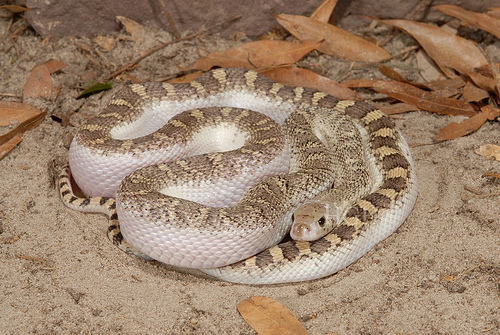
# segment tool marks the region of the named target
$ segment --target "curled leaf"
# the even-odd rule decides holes
[[[320,22],[328,23],[332,13],[338,1],[339,0],[324,0],[315,10],[311,15],[310,18],[316,20]]]
[[[44,64],[40,64],[42,65],[35,66],[31,71],[27,79],[23,89],[23,101],[25,101],[29,98],[50,98],[52,91],[52,80],[48,69]]]
[[[248,324],[260,335],[308,335],[301,324],[293,314],[293,313],[274,300],[263,296],[254,296],[240,302],[237,306],[239,312]]]
[[[292,43],[284,41],[274,40],[263,40],[243,44],[233,49],[212,53],[205,57],[198,60],[190,69],[194,69],[206,71],[215,66],[226,67],[239,67],[257,70],[263,70],[279,66],[290,65],[298,61],[305,55],[319,46],[321,42],[313,41],[306,41],[302,43]]]
[[[436,141],[441,141],[455,139],[469,134],[475,131],[481,127],[487,119],[485,113],[480,113],[476,115],[465,120],[461,122],[453,122],[444,127],[440,130],[436,136]]]
[[[133,41],[139,43],[140,43],[144,40],[145,30],[143,26],[137,22],[129,18],[122,16],[116,16],[116,18],[124,27],[126,31],[130,34]]]
[[[382,23],[396,27],[405,31],[417,40],[427,53],[448,77],[454,77],[457,75],[451,70],[455,70],[462,74],[468,75],[474,73],[474,69],[488,64],[487,60],[471,41],[455,35],[441,28],[427,24],[406,20],[380,20]]]
[[[310,70],[299,68],[292,68],[277,68],[261,72],[264,75],[273,80],[286,85],[295,86],[299,86],[319,90],[341,99],[348,100],[355,100],[359,99],[356,93],[350,89],[328,78],[322,76]]]
[[[39,110],[27,104],[14,102],[0,101],[0,126],[6,126],[15,125],[14,128],[5,134],[0,136],[0,158],[1,158],[16,146],[22,139],[23,133],[38,126],[43,120],[46,113],[38,111]]]
[[[452,115],[457,115],[474,116],[476,113],[470,104],[464,101],[443,97],[433,93],[420,89],[409,84],[393,81],[371,80],[360,80],[348,82],[344,82],[343,84],[351,87],[370,87],[376,91],[387,95],[401,101],[418,107],[421,109],[441,114]]]
[[[492,34],[498,38],[500,38],[500,19],[486,14],[469,11],[457,6],[451,5],[440,5],[432,7],[446,14],[460,19],[470,25],[478,28],[488,32]]]
[[[22,7],[24,6],[14,5],[2,5],[1,7],[0,5],[0,9],[5,9],[11,12],[12,13],[17,13],[24,12],[30,10],[30,8]]]
[[[354,61],[379,62],[389,59],[391,57],[389,53],[383,49],[367,41],[360,37],[332,25],[302,16],[283,14],[275,16],[278,23],[286,29],[300,41],[311,40],[322,41],[317,50],[326,54],[333,55],[340,58]]]
[[[486,144],[481,146],[474,152],[477,154],[485,157],[489,159],[495,159],[500,162],[500,145],[488,144]]]
[[[66,64],[58,60],[54,59],[47,60],[44,64],[47,68],[50,74],[51,74],[55,73],[59,71],[63,68],[66,67]]]
[[[480,128],[487,120],[493,120],[498,117],[500,117],[500,109],[496,108],[486,105],[481,108],[481,113],[478,114],[461,122],[457,123],[454,122],[447,125],[436,135],[436,139],[439,141],[454,139],[459,137],[464,136],[473,132]]]

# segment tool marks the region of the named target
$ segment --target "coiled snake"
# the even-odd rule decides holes
[[[110,216],[109,235],[113,242],[126,251],[178,266],[198,268],[211,275],[227,281],[252,284],[266,284],[301,281],[319,278],[335,273],[358,259],[401,225],[413,208],[417,194],[416,176],[408,145],[392,121],[379,110],[361,102],[339,100],[324,93],[304,88],[280,85],[255,72],[241,69],[215,69],[186,84],[150,83],[133,84],[123,89],[113,97],[104,111],[79,129],[70,148],[69,167],[62,170],[59,186],[62,200],[68,207],[82,211],[102,212]],[[295,215],[308,218],[311,204],[314,210],[324,208],[321,224],[326,214],[335,224],[332,231],[313,242],[291,240],[279,243],[288,232]],[[71,176],[89,198],[80,198],[74,195],[70,181]]]

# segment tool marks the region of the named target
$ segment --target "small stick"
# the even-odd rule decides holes
[[[167,19],[169,23],[175,38],[177,39],[181,37],[180,34],[175,25],[175,23],[169,12],[164,0],[158,0],[159,4],[160,4]]]
[[[223,22],[214,25],[208,28],[187,36],[175,39],[171,41],[157,46],[152,48],[136,59],[125,66],[112,73],[104,78],[103,77],[103,81],[108,81],[112,79],[131,68],[147,57],[156,52],[170,45],[183,41],[191,39],[209,31],[217,27],[241,18],[241,15],[237,15]]]

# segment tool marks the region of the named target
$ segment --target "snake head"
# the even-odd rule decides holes
[[[300,241],[314,241],[324,236],[332,230],[336,224],[337,220],[335,215],[333,215],[332,206],[326,202],[311,202],[301,205],[294,213],[292,219],[292,227],[290,233],[292,239]]]

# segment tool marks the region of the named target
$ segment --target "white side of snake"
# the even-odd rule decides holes
[[[321,92],[278,84],[254,72],[240,69],[216,69],[187,84],[144,83],[132,85],[116,95],[102,113],[79,131],[70,148],[70,167],[75,180],[85,193],[94,198],[84,199],[75,197],[66,178],[60,184],[62,200],[72,208],[84,211],[102,211],[115,220],[113,197],[119,185],[117,206],[123,237],[136,248],[155,259],[177,265],[203,268],[240,261],[232,264],[203,271],[221,279],[238,283],[263,284],[303,281],[330,275],[349,265],[398,228],[412,210],[417,196],[416,176],[408,145],[391,120],[380,111],[364,103],[338,100]],[[288,155],[286,144],[277,150],[277,158],[265,158],[275,177],[268,177],[268,172],[262,173],[252,182],[260,182],[255,186],[245,184],[246,177],[240,178],[243,184],[232,188],[239,190],[229,203],[230,208],[214,208],[222,203],[201,200],[195,196],[186,201],[170,196],[184,194],[183,184],[190,182],[181,178],[172,191],[170,183],[157,177],[163,173],[175,180],[184,171],[193,170],[195,177],[204,173],[196,161],[183,160],[166,164],[158,163],[177,159],[186,153],[197,154],[208,152],[195,144],[172,145],[166,158],[157,158],[150,150],[174,142],[166,129],[159,129],[178,112],[197,108],[226,106],[244,108],[263,113],[282,125],[286,119],[285,131],[292,158],[289,174],[282,175],[289,167],[281,160]],[[275,245],[289,229],[290,218],[298,206],[334,185],[335,175],[329,167],[332,161],[311,119],[325,111],[352,119],[364,144],[370,180],[370,192],[351,202],[337,219],[337,225],[332,232],[314,242],[290,241]],[[237,234],[245,233],[248,240],[256,239],[270,228],[259,223],[261,219],[270,219],[274,237],[266,237],[259,247],[251,246],[228,234],[235,232],[234,223],[240,226]],[[214,196],[224,191],[233,172],[228,171],[219,176],[216,191],[211,183],[196,181],[190,186],[208,185],[202,193]],[[222,146],[223,150],[233,150],[245,141],[237,135],[214,142],[236,141],[234,145]],[[209,218],[214,226],[202,229],[209,233],[199,240],[199,224]],[[122,243],[120,229],[114,222],[111,228],[114,243]],[[199,159],[219,164],[221,155],[212,153]],[[220,127],[215,124],[201,129],[236,130],[232,125]],[[180,214],[179,207],[192,209],[191,214]],[[180,219],[179,227],[170,228],[173,218]],[[186,124],[180,121],[170,127],[183,128]],[[245,251],[233,254],[233,247],[242,247]],[[247,151],[252,155],[260,151],[253,148]],[[161,144],[152,144],[151,139],[159,139]],[[254,256],[246,258],[259,250],[264,250]],[[246,165],[239,163],[239,169]],[[135,169],[145,167],[131,174]]]

